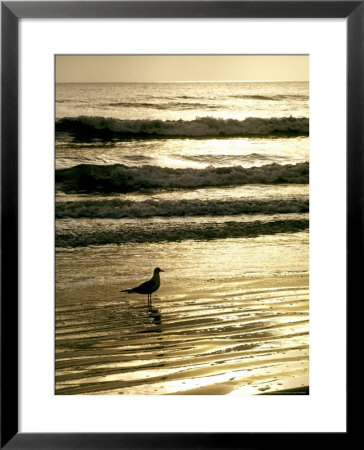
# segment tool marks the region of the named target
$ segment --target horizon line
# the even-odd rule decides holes
[[[168,83],[246,83],[253,82],[257,83],[284,82],[293,82],[291,83],[304,82],[308,84],[309,80],[181,80],[170,80],[166,81],[56,81],[55,84],[80,84],[82,83],[87,84],[91,84],[104,83],[102,84],[111,83],[118,83],[139,84],[143,84],[148,83],[153,84],[153,83],[157,84]]]

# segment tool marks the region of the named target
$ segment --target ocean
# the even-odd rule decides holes
[[[308,393],[309,320],[309,85],[305,82],[191,82],[187,83],[56,83],[55,159],[56,245],[56,353],[55,394],[217,394],[246,395],[278,392],[293,388],[296,393]],[[146,295],[119,292],[151,278],[154,267],[162,267],[160,289],[153,294],[153,308],[148,309]]]

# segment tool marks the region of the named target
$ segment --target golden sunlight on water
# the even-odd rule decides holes
[[[181,139],[154,140],[150,141],[112,142],[107,145],[103,142],[89,143],[72,143],[72,150],[70,153],[70,143],[57,143],[57,155],[56,168],[59,169],[73,166],[81,163],[102,165],[113,164],[123,164],[137,166],[148,164],[152,165],[157,164],[163,167],[178,168],[204,168],[210,165],[221,167],[236,165],[243,165],[244,167],[261,166],[275,162],[290,164],[307,161],[309,156],[308,145],[308,138],[304,136],[293,140],[277,137],[269,141],[259,138],[204,139],[194,141],[192,149],[188,141]]]
[[[56,249],[56,394],[219,394],[244,395],[270,393],[292,388],[298,391],[308,384],[308,232],[251,238],[215,240],[210,242],[188,241],[168,243],[115,245],[69,249]],[[163,268],[161,287],[153,296],[153,307],[148,311],[146,296],[118,292],[149,278],[155,266]]]

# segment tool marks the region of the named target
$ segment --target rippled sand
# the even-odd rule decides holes
[[[81,249],[58,249],[56,257],[57,269],[56,324],[56,394],[229,394],[236,395],[267,394],[293,388],[296,393],[307,393],[309,353],[309,309],[307,243],[308,233],[299,233],[290,236],[286,235],[227,242],[170,244],[155,246],[106,247]],[[134,286],[136,280],[144,281],[143,273],[148,273],[141,263],[149,267],[158,259],[163,270],[161,288],[153,297],[153,308],[148,312],[146,296],[119,293],[119,289]],[[244,269],[250,259],[250,270]],[[69,285],[70,273],[74,282]]]

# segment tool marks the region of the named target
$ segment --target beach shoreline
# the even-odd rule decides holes
[[[100,279],[93,282],[91,294],[89,284],[80,280],[71,288],[58,283],[56,309],[56,395],[78,394],[127,395],[253,395],[281,393],[286,396],[294,390],[298,393],[307,391],[308,381],[308,296],[309,278],[307,272],[259,273],[209,276],[206,268],[198,274],[177,273],[168,267],[163,275],[161,288],[153,297],[153,310],[148,312],[146,296],[119,292],[120,288],[132,286],[135,280],[125,281],[125,286],[117,279]],[[85,257],[83,272],[101,271],[97,261],[91,262],[84,248],[76,251],[64,250],[71,257],[62,261],[60,249],[57,256],[59,274],[65,265],[70,270],[80,265],[80,253]],[[117,266],[127,255],[120,256],[120,248],[115,247],[109,261],[118,254]]]

